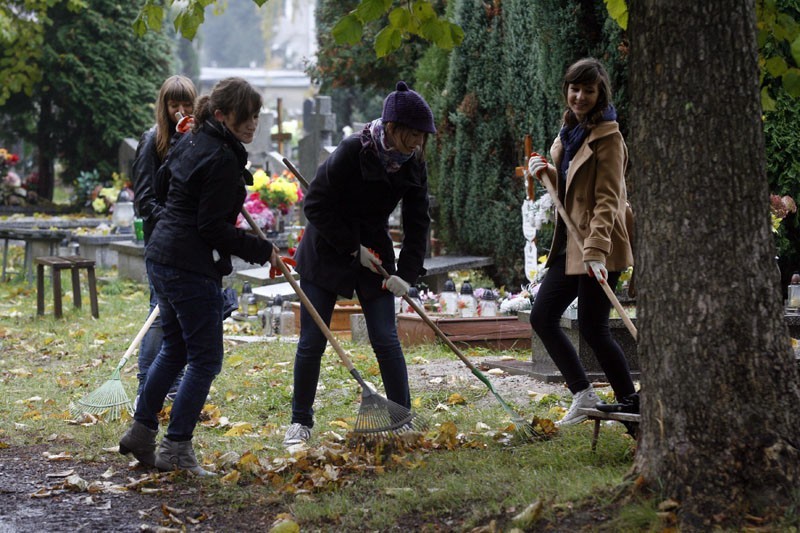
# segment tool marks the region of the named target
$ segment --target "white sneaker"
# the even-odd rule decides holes
[[[311,436],[311,428],[310,428],[299,423],[292,423],[287,430],[282,444],[287,447],[302,443],[307,443]]]
[[[592,387],[590,387],[579,392],[574,395],[572,401],[571,405],[567,412],[562,419],[556,422],[556,426],[566,426],[580,423],[587,419],[586,415],[578,413],[578,410],[582,408],[595,408],[596,404],[600,401]]]

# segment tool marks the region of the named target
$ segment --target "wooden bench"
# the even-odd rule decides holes
[[[53,289],[54,307],[54,314],[55,318],[63,317],[61,278],[61,271],[69,269],[72,275],[73,304],[78,310],[82,307],[80,283],[80,270],[86,270],[92,317],[99,318],[99,310],[97,294],[95,267],[95,261],[78,256],[61,257],[57,256],[43,256],[34,258],[37,269],[37,315],[44,315],[44,269],[49,266],[51,270],[50,276]]]
[[[641,420],[641,414],[619,413],[611,413],[603,412],[597,409],[591,408],[583,408],[578,410],[578,413],[586,415],[589,420],[594,420],[594,426],[591,449],[594,453],[598,441],[601,422],[609,420],[615,421],[627,424],[632,424],[634,433],[638,431],[638,426]]]

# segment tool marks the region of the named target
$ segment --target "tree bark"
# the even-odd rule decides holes
[[[679,503],[676,513],[679,526],[686,531],[742,525],[745,514],[776,517],[795,494],[800,483],[800,424],[798,371],[783,318],[781,290],[770,226],[755,31],[755,8],[753,0],[638,0],[629,2],[631,135],[628,139],[635,185],[637,306],[643,397],[643,421],[633,473],[642,484]]]
[[[37,128],[37,149],[38,159],[37,163],[39,175],[38,182],[37,191],[38,197],[52,201],[54,193],[55,178],[54,167],[54,158],[55,152],[52,131],[53,114],[52,109],[52,100],[48,91],[44,91],[41,98]]]

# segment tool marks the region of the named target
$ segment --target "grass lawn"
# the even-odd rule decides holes
[[[280,445],[290,414],[294,344],[278,342],[241,344],[226,341],[224,366],[214,385],[194,440],[199,458],[221,475],[212,479],[155,477],[154,482],[202,486],[203,506],[231,511],[260,509],[267,522],[292,521],[303,531],[327,530],[346,531],[427,531],[556,530],[573,522],[576,529],[602,523],[614,530],[638,530],[658,521],[652,508],[628,505],[612,516],[602,512],[631,466],[635,445],[618,424],[604,427],[596,453],[590,450],[592,426],[588,423],[559,430],[548,440],[528,442],[509,429],[509,418],[496,401],[482,401],[489,392],[444,380],[438,389],[417,393],[412,386],[414,409],[432,421],[421,446],[382,454],[354,454],[342,441],[359,410],[360,389],[333,352],[325,358],[316,403],[316,424],[311,448],[291,455]],[[0,418],[0,447],[57,442],[74,460],[105,463],[119,470],[127,467],[129,460],[111,451],[130,420],[83,420],[85,425],[70,423],[69,405],[104,384],[147,316],[147,286],[118,281],[116,271],[100,271],[100,319],[92,320],[85,300],[83,311],[72,308],[69,276],[64,276],[65,319],[53,319],[50,299],[45,317],[36,318],[35,289],[15,275],[0,285]],[[513,405],[527,419],[556,417],[568,400],[566,395]],[[361,374],[382,391],[377,365],[369,347],[344,342]],[[455,356],[442,346],[427,346],[405,352],[410,365]],[[122,372],[122,382],[130,397],[136,390],[136,359],[134,355]],[[11,264],[22,262],[12,247]],[[524,351],[512,354],[525,359]]]

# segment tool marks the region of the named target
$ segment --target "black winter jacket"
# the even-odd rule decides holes
[[[157,202],[153,186],[153,180],[162,162],[158,155],[156,147],[156,127],[154,126],[143,134],[138,144],[132,169],[134,182],[134,206],[137,215],[143,219],[143,227],[145,243],[149,242],[150,236],[160,216],[163,206]]]
[[[351,255],[363,245],[377,252],[387,272],[396,274],[412,285],[425,272],[423,267],[427,234],[430,223],[426,165],[415,158],[409,159],[397,173],[387,173],[374,151],[362,148],[359,132],[342,141],[330,157],[320,166],[304,200],[304,213],[307,219],[306,230],[296,252],[297,268],[302,278],[345,297],[351,297],[357,285],[362,297],[368,300],[385,293],[381,287],[383,278],[361,266],[358,256]],[[403,242],[398,262],[395,269],[393,244],[388,231],[388,217],[402,199]]]
[[[221,277],[232,272],[230,256],[235,255],[251,263],[265,264],[271,256],[272,244],[235,227],[236,220],[246,195],[244,175],[247,155],[241,143],[217,121],[210,119],[204,123],[197,133],[191,132],[183,135],[171,148],[165,161],[157,173],[154,188],[157,195],[163,190],[168,190],[163,211],[146,248],[146,259],[206,275],[221,282]],[[215,260],[214,250],[220,257]]]

